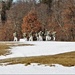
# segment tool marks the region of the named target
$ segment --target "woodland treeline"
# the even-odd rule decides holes
[[[75,0],[39,0],[37,3],[37,0],[17,0],[17,2],[15,3],[13,3],[13,0],[9,0],[5,2],[3,0],[0,4],[2,5],[1,13],[0,14],[1,14],[0,31],[0,41],[12,41],[13,39],[13,33],[15,32],[17,33],[18,41],[21,38],[23,38],[23,33],[25,33],[29,34],[31,31],[33,34],[38,32],[41,31],[46,32],[44,31],[49,31],[51,32],[56,31],[56,41],[75,41]]]

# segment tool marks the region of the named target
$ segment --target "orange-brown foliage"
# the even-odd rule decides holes
[[[38,20],[37,17],[37,13],[36,12],[32,10],[32,11],[29,12],[28,15],[23,18],[22,31],[22,33],[27,33],[27,34],[31,32],[33,33],[38,32],[41,30],[41,24]]]

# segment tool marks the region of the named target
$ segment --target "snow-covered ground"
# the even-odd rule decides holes
[[[18,75],[22,74],[20,75],[25,74],[75,74],[75,67],[64,67],[61,65],[56,64],[56,65],[52,67],[43,65],[38,66],[37,64],[33,63],[33,64],[26,66],[22,64],[12,65],[4,66],[0,66],[0,74],[20,74]]]
[[[75,42],[60,42],[50,41],[48,42],[17,42],[16,45],[17,43],[20,44],[18,43],[23,44],[34,44],[34,46],[22,46],[12,47],[12,48],[11,50],[12,54],[4,56],[0,56],[0,59],[3,59],[17,57],[24,57],[35,56],[48,55],[52,55],[68,52],[75,51]],[[33,64],[26,66],[23,64],[18,64],[14,65],[10,65],[4,66],[0,66],[0,74],[75,74],[75,66],[73,67],[65,67],[61,65],[56,64],[56,65],[52,67],[48,66],[42,65]],[[4,64],[6,64],[5,62]]]
[[[55,55],[55,54],[65,53],[65,52],[71,52],[71,51],[75,51],[75,42],[55,42],[55,41],[49,41],[49,42],[28,42],[28,41],[27,42],[20,42],[20,43],[23,43],[24,44],[25,43],[25,44],[34,44],[34,46],[17,46],[17,47],[14,47],[11,49],[12,54],[9,55],[6,55],[6,56],[0,56],[0,59],[5,59],[5,58],[13,58],[13,57],[29,57],[29,56],[41,56],[41,55]],[[19,42],[18,43],[19,43]]]

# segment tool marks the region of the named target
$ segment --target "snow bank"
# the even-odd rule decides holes
[[[71,68],[67,67],[64,67],[60,65],[56,64],[55,67],[53,67],[42,65],[38,66],[38,65],[34,63],[35,64],[28,65],[30,66],[25,66],[22,64],[12,65],[4,66],[0,66],[0,74],[75,74],[75,67],[69,67]]]

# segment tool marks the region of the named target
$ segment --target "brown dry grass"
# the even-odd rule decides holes
[[[9,46],[4,44],[0,44],[0,55],[6,55],[10,53],[9,49],[11,48]]]
[[[61,64],[61,65],[70,67],[71,66],[75,66],[75,52],[67,52],[69,53],[65,53],[56,55],[46,56],[32,57],[24,57],[14,58],[2,60],[0,60],[0,63],[8,63],[8,65],[15,64],[24,64],[28,65],[32,63],[38,63],[47,65],[56,64]]]
[[[26,44],[18,42],[0,42],[0,45],[4,45],[13,46],[34,46],[34,44]]]

